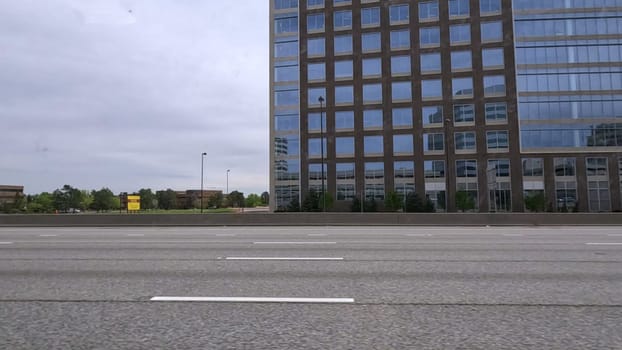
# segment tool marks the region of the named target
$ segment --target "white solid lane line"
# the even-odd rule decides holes
[[[622,245],[622,242],[595,242],[591,243],[584,243],[587,245],[594,245],[596,246],[601,245],[605,246],[610,245]]]
[[[608,234],[608,236],[613,237],[622,237],[622,234]]]
[[[430,237],[433,235],[431,234],[405,234],[405,236],[412,237]]]
[[[337,242],[315,242],[309,241],[289,242],[273,242],[263,241],[259,241],[257,242],[253,242],[253,244],[257,244],[278,245],[309,245],[316,244],[320,245],[327,244],[337,244]]]
[[[233,237],[237,235],[233,234],[215,234],[215,236],[220,237]]]
[[[503,236],[508,237],[522,237],[525,235],[523,234],[503,234]]]
[[[51,234],[41,234],[43,235],[39,235],[39,237],[56,237],[59,235]]]
[[[128,237],[142,237],[146,235],[143,234],[127,234]]]
[[[157,296],[150,299],[150,301],[177,302],[220,302],[243,303],[324,303],[335,304],[354,303],[354,298],[289,298],[267,297],[193,297]]]
[[[270,261],[342,261],[345,259],[342,257],[225,257],[225,260],[229,260],[252,261],[263,260]]]
[[[9,245],[13,244],[13,242],[0,242],[0,245]]]
[[[327,234],[309,234],[306,236],[315,237],[320,237],[327,236]]]

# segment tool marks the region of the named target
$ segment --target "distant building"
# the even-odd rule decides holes
[[[23,196],[24,187],[22,186],[0,185],[0,204],[11,203],[13,203],[18,196]]]
[[[457,194],[470,196],[477,211],[525,211],[525,198],[545,196],[547,209],[562,211],[622,211],[622,0],[270,0],[270,209],[283,210],[293,202],[302,202],[310,190],[327,191],[335,200],[333,211],[348,211],[354,198],[383,202],[388,193],[415,193],[432,201],[437,211],[457,212]]]
[[[181,209],[185,209],[200,208],[201,190],[187,190],[185,191],[176,191],[176,208]],[[222,190],[203,190],[203,197],[204,207],[207,207],[207,204],[210,199],[215,196],[222,195]]]

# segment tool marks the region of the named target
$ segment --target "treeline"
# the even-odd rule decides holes
[[[113,211],[122,209],[119,195],[114,193],[108,188],[103,188],[99,190],[81,190],[68,185],[51,192],[43,192],[39,194],[22,196],[16,196],[12,202],[0,204],[0,212],[5,213],[66,213],[90,211],[101,212]],[[149,210],[160,209],[164,210],[181,209],[198,209],[201,205],[200,195],[198,193],[180,200],[178,193],[171,189],[161,190],[154,192],[150,189],[142,189],[129,195],[140,195],[141,210]],[[246,198],[242,192],[234,191],[228,195],[224,195],[220,192],[210,196],[205,196],[203,203],[204,208],[252,207],[268,205],[269,201],[269,195],[267,191],[260,195],[256,194],[250,194]]]

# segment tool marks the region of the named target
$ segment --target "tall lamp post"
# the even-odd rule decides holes
[[[325,182],[325,175],[324,152],[324,134],[323,111],[323,104],[325,100],[322,96],[319,96],[318,100],[320,104],[320,128],[321,160],[321,165],[322,187],[322,211],[324,212],[326,208]]]
[[[204,193],[203,189],[204,173],[204,159],[207,154],[208,153],[204,152],[201,155],[201,184],[200,203],[201,209],[200,207],[200,212],[203,213],[203,201]]]
[[[229,177],[230,169],[227,169],[226,172],[226,191],[227,195],[229,193],[228,189],[229,185]]]

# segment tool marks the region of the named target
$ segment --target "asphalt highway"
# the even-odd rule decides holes
[[[536,349],[622,349],[622,227],[284,227],[171,228],[0,228],[0,349]]]

